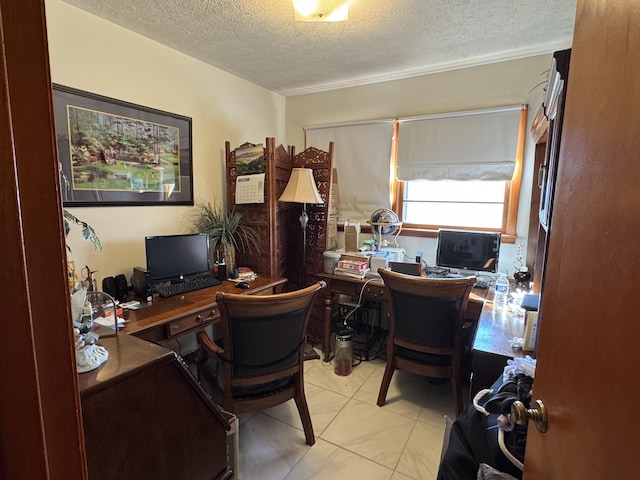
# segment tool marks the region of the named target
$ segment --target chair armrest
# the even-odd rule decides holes
[[[205,348],[208,351],[217,355],[222,355],[225,351],[215,343],[209,336],[206,332],[202,331],[197,334],[198,340],[201,346]]]

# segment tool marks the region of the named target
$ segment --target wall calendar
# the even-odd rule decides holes
[[[235,203],[238,204],[264,203],[264,193],[265,173],[260,174],[244,175],[236,177],[236,188]]]

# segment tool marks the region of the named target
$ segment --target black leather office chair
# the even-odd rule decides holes
[[[303,373],[305,337],[310,314],[310,308],[316,296],[326,285],[322,280],[306,288],[291,292],[264,296],[218,293],[216,299],[221,315],[222,346],[217,345],[205,332],[199,332],[200,355],[197,363],[199,380],[212,396],[225,410],[235,413],[240,413],[263,410],[285,402],[293,398],[299,412],[308,446],[316,443],[305,395]]]
[[[450,379],[456,403],[456,411],[458,415],[463,409],[461,364],[465,328],[472,327],[471,323],[465,323],[464,316],[471,290],[475,282],[476,277],[466,277],[458,279],[430,279],[396,273],[383,269],[379,269],[389,300],[389,331],[386,366],[377,402],[378,406],[384,406],[391,378],[397,368],[429,377]]]

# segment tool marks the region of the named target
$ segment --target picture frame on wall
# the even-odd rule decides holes
[[[193,205],[192,124],[191,118],[59,85],[53,83],[53,106],[58,155],[61,168],[61,185],[63,205],[67,207],[84,206]]]

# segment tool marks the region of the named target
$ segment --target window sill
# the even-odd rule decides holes
[[[426,229],[415,227],[409,227],[403,226],[399,236],[406,236],[424,238],[436,238],[438,231],[431,229]],[[501,243],[506,244],[515,244],[517,236],[513,234],[505,234],[503,233],[501,237]],[[366,233],[373,234],[371,226],[366,223],[361,223],[361,233]],[[338,231],[344,231],[344,223],[338,223]]]

